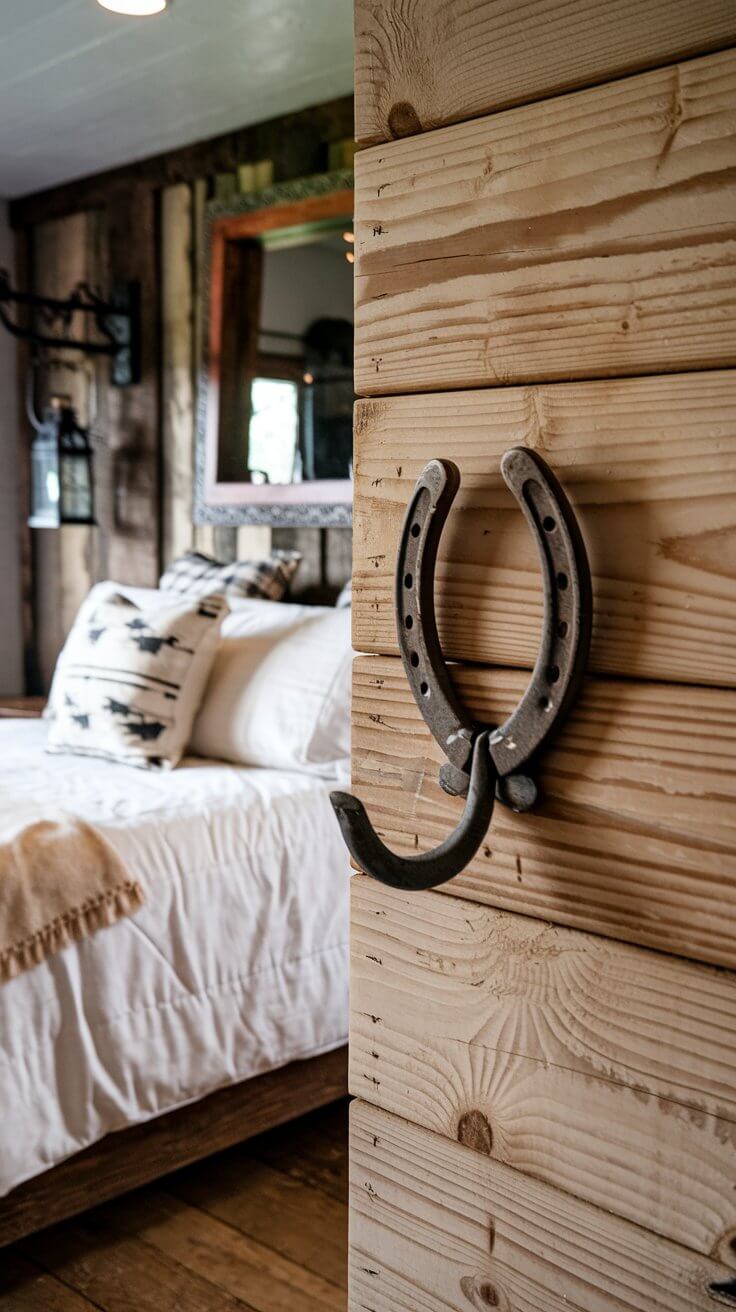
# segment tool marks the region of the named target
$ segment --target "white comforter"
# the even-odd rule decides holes
[[[328,784],[299,773],[237,767],[190,759],[174,772],[152,773],[84,758],[49,756],[43,750],[45,727],[37,721],[0,721],[0,789],[29,800],[48,800],[98,825],[143,884],[148,902],[140,912],[0,987],[0,1195],[114,1130],[166,1112],[222,1086],[343,1044],[347,1035],[348,860],[328,800]]]

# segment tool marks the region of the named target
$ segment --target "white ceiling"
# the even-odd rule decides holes
[[[149,18],[122,17],[102,9],[94,0],[0,0],[0,196],[14,197],[324,101],[352,91],[352,0],[175,0],[167,13]]]

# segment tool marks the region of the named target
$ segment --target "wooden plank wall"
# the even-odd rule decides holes
[[[393,601],[394,561],[407,501],[424,463],[448,452],[460,469],[462,486],[441,543],[436,594],[440,635],[447,658],[531,667],[537,656],[543,609],[543,592],[536,545],[500,475],[500,458],[511,445],[528,446],[553,463],[579,518],[591,563],[595,601],[591,669],[602,674],[736,686],[736,372],[704,371],[690,374],[390,397],[360,401],[356,410],[356,510],[354,524],[354,645],[358,651],[397,653]]]
[[[736,1224],[736,975],[667,956],[435,893],[417,896],[382,888],[362,875],[352,882],[351,988],[351,1092],[440,1135],[460,1142],[697,1251],[735,1265],[731,1244]]]
[[[364,395],[666,372],[736,364],[736,215],[730,183],[736,169],[736,49],[678,65],[464,123],[361,152],[356,177],[356,390]]]
[[[106,577],[154,587],[164,564],[190,546],[227,560],[267,553],[271,546],[297,548],[305,557],[294,595],[325,584],[338,589],[351,573],[350,530],[272,530],[263,527],[223,528],[192,525],[191,511],[198,372],[203,349],[201,316],[205,209],[208,197],[260,189],[275,181],[325,170],[331,145],[352,135],[352,100],[346,98],[262,125],[13,203],[10,218],[30,250],[27,272],[37,290],[64,296],[80,278],[105,289],[114,280],[138,280],[142,290],[143,354],[141,384],[125,390],[110,387],[108,362],[95,366],[93,388],[87,375],[55,369],[44,383],[45,390],[70,390],[84,418],[95,395],[97,529],[68,528],[58,532],[33,531],[33,605],[26,610],[29,691],[45,691],[60,647],[81,599],[93,582]],[[246,157],[259,148],[271,148],[272,158]]]
[[[732,1295],[719,1300],[718,1286],[733,1282],[728,1268],[515,1170],[467,1146],[443,1138],[367,1104],[355,1102],[351,1109],[350,1213],[351,1235],[350,1274],[351,1308],[383,1312],[439,1312],[460,1308],[497,1308],[504,1312],[685,1312],[711,1312],[723,1303],[732,1306]]]
[[[353,1104],[350,1306],[393,1312],[476,1306],[528,1312],[701,1309],[736,1300],[733,993],[736,986],[736,663],[736,463],[736,11],[732,5],[628,0],[481,0],[356,0],[357,169],[356,173],[356,479],[354,646],[352,784],[388,848],[408,856],[434,848],[456,828],[465,804],[439,788],[442,755],[411,696],[395,641],[392,573],[404,509],[420,468],[433,456],[455,459],[464,480],[439,553],[437,598],[441,639],[455,689],[477,723],[500,726],[520,700],[538,650],[543,595],[535,544],[498,472],[501,452],[517,444],[539,451],[559,473],[579,516],[592,564],[595,620],[589,675],[568,722],[538,764],[540,804],[521,817],[497,806],[484,843],[462,874],[435,891],[405,895],[358,875],[352,886],[351,1077]],[[544,706],[553,706],[558,671],[549,665]]]
[[[504,0],[423,0],[420,7],[412,0],[355,0],[355,62],[356,138],[363,146],[386,141],[554,95],[736,43],[736,8],[730,0],[650,0],[562,0],[528,0],[523,6]]]
[[[32,533],[33,558],[34,612],[45,619],[38,629],[37,657],[44,682],[49,682],[58,652],[81,601],[94,580],[106,572],[109,540],[105,526],[101,531],[71,524],[57,531],[39,530]],[[33,231],[33,265],[37,285],[43,285],[49,296],[65,297],[76,283],[85,280],[94,286],[104,280],[102,218],[98,211],[89,211],[39,225]],[[103,421],[103,415],[94,413],[99,404],[101,372],[97,362],[54,353],[51,367],[37,374],[34,403],[40,417],[52,393],[69,393],[84,425],[92,421],[97,430]],[[106,525],[104,499],[110,476],[108,448],[101,448],[96,457],[96,482],[102,522]],[[73,326],[74,334],[81,335],[85,326],[78,323]]]

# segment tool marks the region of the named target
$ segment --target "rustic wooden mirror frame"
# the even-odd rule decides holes
[[[345,170],[278,185],[264,191],[209,205],[206,217],[205,245],[207,249],[203,305],[204,345],[199,389],[194,516],[195,522],[224,525],[265,524],[276,526],[349,526],[351,521],[352,484],[350,480],[319,480],[287,485],[260,485],[238,479],[232,440],[228,446],[227,434],[235,434],[244,421],[248,402],[243,365],[249,342],[254,342],[253,289],[259,295],[260,281],[254,277],[253,241],[263,233],[342,218],[353,222],[353,173]]]

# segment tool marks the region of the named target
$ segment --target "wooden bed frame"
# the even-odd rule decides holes
[[[160,1177],[347,1095],[347,1046],[338,1050],[287,1066],[215,1092],[200,1101],[144,1123],[110,1135],[57,1166],[17,1187],[0,1201],[0,1247],[44,1227],[67,1218]]]

